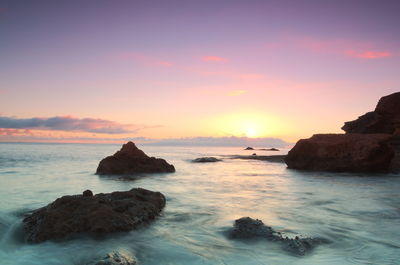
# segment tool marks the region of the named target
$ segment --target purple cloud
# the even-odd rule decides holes
[[[9,129],[33,129],[54,130],[67,131],[86,132],[108,134],[113,134],[134,133],[142,129],[156,127],[154,126],[137,125],[127,124],[122,124],[112,121],[100,119],[86,118],[81,119],[69,116],[58,116],[47,118],[30,118],[24,119],[9,117],[0,117],[0,128]]]

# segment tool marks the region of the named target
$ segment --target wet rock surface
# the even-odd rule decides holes
[[[119,253],[121,252],[114,251],[112,252],[107,254],[106,256],[99,260],[86,264],[87,265],[136,265],[137,263],[135,259],[135,258]]]
[[[265,225],[262,221],[257,219],[253,219],[249,217],[242,217],[242,218],[235,220],[234,226],[230,233],[230,237],[234,239],[247,239],[256,238],[265,239],[269,241],[274,241],[280,244],[284,250],[289,252],[295,255],[305,255],[317,246],[324,243],[328,243],[325,239],[311,238],[306,237],[302,238],[298,237],[293,238],[283,237],[281,233],[275,231],[270,227]]]
[[[193,160],[192,161],[192,162],[197,163],[202,163],[217,162],[221,161],[223,160],[213,157],[200,157],[202,158],[197,158]]]
[[[122,146],[121,150],[117,152],[113,155],[105,158],[101,160],[96,171],[96,174],[104,175],[105,174],[115,175],[122,174],[145,173],[160,173],[175,172],[174,166],[166,162],[164,159],[152,157],[147,156],[143,151],[137,148],[133,142],[128,142]]]
[[[385,134],[317,134],[308,139],[299,140],[293,148],[289,152],[285,159],[285,161],[289,168],[295,169],[312,170],[343,172],[380,172],[387,171],[394,156],[394,150],[390,144],[391,135]]]
[[[135,229],[142,224],[148,223],[155,219],[159,214],[165,205],[165,198],[163,194],[139,188],[135,188],[128,191],[119,191],[105,194],[101,193],[93,196],[76,195],[66,196],[57,199],[48,205],[32,212],[27,217],[23,219],[23,224],[26,240],[31,243],[36,243],[51,240],[66,239],[70,236],[82,233],[97,234],[95,235],[121,231],[127,231]]]

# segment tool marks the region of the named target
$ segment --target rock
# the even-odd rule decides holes
[[[286,156],[287,155],[276,155],[264,156],[256,155],[246,156],[240,155],[236,155],[234,156],[230,156],[231,159],[243,159],[254,160],[258,160],[272,162],[284,163],[285,162],[284,160]]]
[[[272,228],[265,225],[264,224],[261,220],[257,219],[253,219],[249,217],[242,217],[242,218],[235,220],[234,227],[231,233],[231,237],[234,238],[251,238],[258,237],[274,239],[279,237],[276,233]]]
[[[115,252],[115,251],[108,254],[103,258],[101,260],[97,261],[87,264],[88,265],[135,265],[137,264],[136,260],[132,257],[129,257],[118,252]]]
[[[83,192],[83,196],[85,197],[89,197],[94,195],[93,194],[91,190],[86,190]]]
[[[147,156],[143,151],[137,148],[133,142],[129,142],[123,145],[120,151],[116,152],[113,156],[109,156],[100,161],[97,169],[96,174],[109,174],[113,175],[120,174],[147,173],[158,173],[175,172],[175,169],[173,165],[167,163],[164,159],[151,157]]]
[[[94,196],[86,196],[80,195],[64,196],[44,207],[34,211],[23,220],[23,226],[27,241],[33,243],[42,242],[48,240],[65,239],[69,236],[81,233],[98,234],[102,234],[120,231],[127,231],[132,230],[143,224],[148,223],[156,218],[165,205],[165,198],[163,194],[139,188],[134,188],[129,191],[121,192],[114,192],[105,194],[101,193]]]
[[[302,238],[296,237],[293,239],[288,238],[284,238],[282,239],[283,245],[283,249],[293,254],[302,256],[306,254],[318,245],[324,243],[328,243],[328,241],[326,240],[314,238]]]
[[[192,162],[199,163],[215,162],[223,161],[220,159],[218,159],[214,157],[200,157],[202,158],[197,158],[193,160],[192,161]]]
[[[257,219],[253,219],[249,217],[243,217],[236,220],[234,224],[234,228],[231,230],[230,237],[236,239],[246,239],[257,238],[266,239],[272,241],[279,242],[284,250],[296,255],[304,255],[318,245],[324,243],[328,243],[328,241],[322,239],[310,238],[303,238],[297,237],[293,238],[283,237],[281,233],[275,231],[270,227],[265,225],[262,221]]]
[[[346,133],[356,133],[371,134],[380,133],[393,134],[400,125],[400,92],[398,92],[381,98],[373,112],[369,112],[361,116],[357,119],[353,121],[346,122],[342,128]]]
[[[386,128],[384,127],[388,127],[388,122],[379,114],[375,112],[369,112],[361,116],[356,120],[348,122],[345,122],[345,125],[341,128],[347,133],[361,133],[365,134],[372,133],[391,133],[391,129],[390,128]]]
[[[254,150],[254,148],[250,147],[248,147],[243,150]]]
[[[258,154],[254,153],[253,152],[252,156],[256,156]]]
[[[289,152],[285,159],[285,161],[289,168],[295,169],[314,170],[344,172],[378,172],[387,170],[394,155],[394,150],[389,143],[392,135],[384,134],[317,134],[308,139],[299,140],[293,148]]]
[[[279,149],[275,148],[262,148],[258,150],[267,151],[279,151]]]

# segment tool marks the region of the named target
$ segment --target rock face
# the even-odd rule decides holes
[[[101,193],[93,196],[86,196],[90,193],[86,190],[84,195],[80,195],[64,196],[44,207],[36,210],[23,220],[23,225],[27,241],[33,243],[43,242],[47,240],[64,239],[71,235],[82,233],[88,233],[101,234],[119,231],[128,231],[136,228],[141,224],[150,222],[158,215],[165,205],[165,197],[160,193],[138,188],[129,191],[121,192],[114,192],[106,194]]]
[[[285,159],[285,161],[289,168],[298,169],[345,172],[375,172],[384,171],[388,169],[394,154],[394,150],[389,143],[392,135],[384,134],[317,134],[308,139],[303,139],[297,142],[295,146],[291,149]]]
[[[108,254],[103,258],[101,260],[97,261],[87,264],[88,265],[136,265],[137,263],[135,259],[114,251]]]
[[[360,172],[400,171],[400,92],[398,92],[381,98],[378,103],[374,111],[361,115],[357,120],[346,122],[342,128],[347,134],[323,134],[315,135],[308,139],[303,139],[297,142],[295,146],[288,154],[285,161],[289,168],[309,170]]]
[[[341,128],[347,133],[356,133],[371,134],[380,133],[393,134],[400,123],[400,92],[395,93],[381,98],[376,106],[375,111],[369,112],[361,116],[357,119],[349,122],[345,122],[345,125]]]
[[[143,151],[137,148],[133,142],[128,142],[122,146],[121,150],[117,152],[112,156],[109,156],[101,160],[99,164],[97,169],[96,174],[108,174],[115,175],[122,174],[145,173],[158,173],[175,172],[175,169],[173,165],[167,163],[164,159],[151,157],[147,156]]]
[[[214,157],[200,157],[202,158],[197,158],[193,160],[192,161],[192,162],[199,163],[217,162],[222,161],[221,159],[218,159]]]
[[[236,220],[234,224],[234,227],[230,234],[232,238],[246,239],[257,238],[261,238],[266,239],[270,241],[275,241],[279,242],[282,246],[282,248],[291,253],[297,255],[304,255],[311,250],[316,246],[322,243],[327,243],[327,241],[322,239],[310,238],[301,238],[297,237],[293,238],[283,237],[281,233],[275,231],[270,227],[265,225],[262,221],[257,219],[253,219],[249,217],[243,217]]]

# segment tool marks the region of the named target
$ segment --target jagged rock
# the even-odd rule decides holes
[[[394,150],[390,144],[391,135],[385,134],[317,134],[308,139],[299,140],[293,148],[289,152],[285,159],[285,161],[289,168],[295,169],[314,170],[344,172],[378,172],[388,170],[390,163],[394,156]]]
[[[149,173],[158,173],[175,172],[175,169],[173,165],[167,163],[164,159],[151,157],[147,156],[143,151],[137,148],[133,142],[129,142],[123,145],[120,151],[116,152],[113,156],[109,156],[100,161],[97,169],[96,174],[109,174],[113,175],[118,174]]]
[[[255,238],[266,239],[270,241],[275,241],[280,243],[283,249],[293,254],[298,255],[304,255],[318,245],[324,243],[328,243],[328,241],[322,239],[312,238],[303,238],[297,237],[293,238],[283,237],[281,233],[274,230],[270,227],[265,225],[262,221],[257,219],[253,219],[249,217],[242,217],[242,218],[235,220],[234,227],[231,231],[230,236],[231,238],[248,239]]]
[[[361,116],[357,119],[353,121],[346,122],[342,128],[346,133],[358,133],[369,134],[380,133],[393,134],[400,124],[400,92],[398,92],[381,98],[373,112],[369,112]]]
[[[328,243],[328,241],[323,239],[313,238],[302,238],[297,237],[293,238],[283,238],[282,240],[284,249],[289,252],[296,255],[301,255],[301,256],[306,254],[318,245],[321,244]]]
[[[200,157],[202,158],[197,158],[193,160],[192,161],[192,162],[199,163],[215,162],[223,161],[220,159],[218,159],[214,157]]]
[[[108,254],[103,258],[101,260],[97,261],[87,264],[88,265],[135,265],[137,264],[136,260],[132,257],[129,257],[118,252],[115,251]]]
[[[276,233],[272,228],[265,225],[264,224],[261,220],[257,219],[253,219],[249,217],[242,217],[242,218],[235,220],[234,227],[232,231],[231,232],[231,237],[234,238],[251,238],[258,237],[274,239],[274,238],[279,237]]]
[[[93,194],[91,190],[85,190],[82,195],[85,197],[89,197],[94,195]]]
[[[165,205],[165,198],[163,194],[139,188],[135,188],[129,191],[119,192],[114,192],[105,194],[101,193],[94,196],[86,196],[80,195],[64,196],[58,199],[46,206],[34,211],[23,220],[23,225],[26,236],[28,242],[36,243],[48,240],[59,239],[64,239],[71,235],[82,233],[102,234],[120,231],[127,231],[135,229],[141,224],[150,222],[158,215]]]

